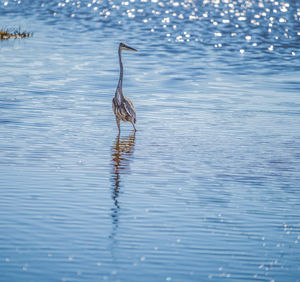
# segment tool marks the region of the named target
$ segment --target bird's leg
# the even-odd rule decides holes
[[[134,123],[132,123],[135,133],[137,131],[135,127]]]
[[[116,122],[118,127],[119,133],[120,135],[120,118],[119,120],[116,116]]]

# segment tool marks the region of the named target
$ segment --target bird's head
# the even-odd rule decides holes
[[[126,43],[122,42],[121,42],[119,46],[120,50],[135,51],[137,52],[137,50],[127,45]]]

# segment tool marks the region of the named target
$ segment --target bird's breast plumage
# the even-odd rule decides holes
[[[124,96],[125,97],[120,100],[116,97],[113,98],[112,104],[114,113],[117,118],[123,121],[127,121],[132,123],[136,123],[136,112],[134,107],[130,99]]]

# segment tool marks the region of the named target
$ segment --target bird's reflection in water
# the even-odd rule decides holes
[[[120,135],[118,135],[112,147],[112,171],[111,180],[112,184],[111,193],[113,202],[113,206],[111,214],[113,226],[111,237],[114,240],[118,228],[119,220],[119,209],[120,211],[119,199],[118,201],[121,185],[121,175],[124,174],[129,173],[129,165],[132,158],[132,155],[134,151],[135,137],[135,132],[129,136],[120,138]]]

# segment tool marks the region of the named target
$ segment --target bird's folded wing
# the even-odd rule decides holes
[[[136,122],[136,113],[133,105],[131,101],[128,99],[129,100],[125,100],[124,103],[124,107],[128,114],[130,116],[134,123]]]

